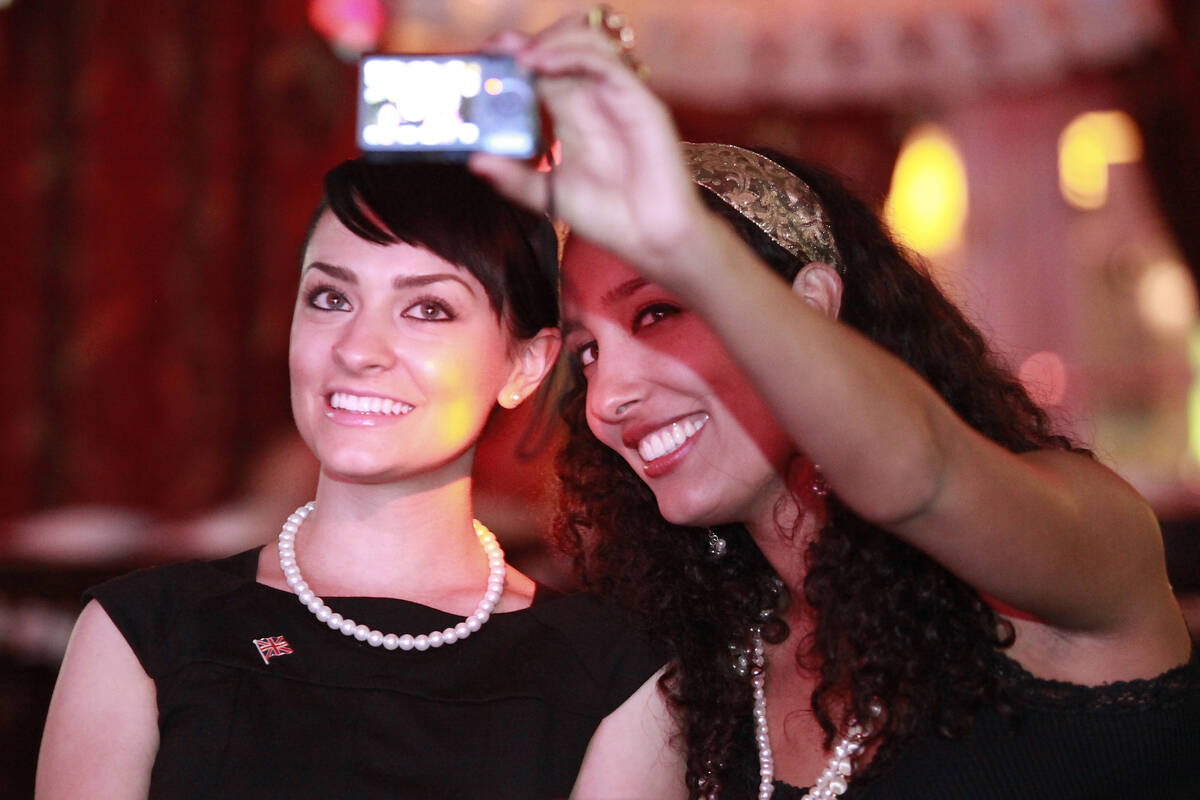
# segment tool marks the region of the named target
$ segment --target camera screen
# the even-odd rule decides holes
[[[540,127],[536,100],[530,77],[517,68],[509,56],[472,54],[468,55],[378,55],[365,57],[361,62],[358,120],[358,144],[364,153],[464,153],[478,150],[527,158],[537,153]]]

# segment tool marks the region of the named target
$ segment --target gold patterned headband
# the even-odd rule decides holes
[[[682,146],[692,179],[762,230],[769,238],[792,255],[806,262],[820,261],[832,265],[842,274],[845,270],[823,207],[816,193],[797,176],[765,156],[736,146],[712,143],[698,144],[684,142]]]

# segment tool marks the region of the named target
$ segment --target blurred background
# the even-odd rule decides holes
[[[0,0],[0,250],[7,301],[0,313],[0,447],[0,789],[5,797],[28,797],[45,708],[82,588],[136,566],[236,552],[273,537],[286,513],[312,495],[316,466],[291,427],[285,353],[301,242],[325,169],[354,154],[355,61],[361,51],[467,51],[501,28],[531,31],[584,4],[565,0],[35,0]],[[1045,408],[1151,500],[1163,524],[1173,585],[1189,609],[1200,595],[1200,355],[1196,281],[1200,260],[1200,4],[1183,0],[743,0],[627,0],[618,7],[634,28],[651,84],[673,105],[684,138],[766,146],[822,162],[844,175],[931,264],[944,287],[975,318]],[[495,529],[515,563],[550,584],[566,583],[565,571],[540,539],[553,506],[552,432],[539,431],[527,409],[494,419],[480,455],[480,517]]]

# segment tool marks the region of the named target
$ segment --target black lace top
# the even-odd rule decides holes
[[[1092,687],[1036,678],[1007,656],[998,653],[994,664],[1016,703],[1016,714],[1008,720],[992,709],[981,713],[971,736],[950,740],[927,730],[904,742],[885,743],[862,773],[854,778],[843,800],[969,800],[1092,800],[1133,797],[1161,800],[1200,800],[1200,651],[1195,651],[1190,661],[1153,679],[1121,682]],[[755,797],[758,781],[757,755],[748,730],[734,759],[734,774],[722,800]],[[775,800],[800,800],[805,791],[776,781]]]

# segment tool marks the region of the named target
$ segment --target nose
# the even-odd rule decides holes
[[[354,315],[347,321],[333,344],[333,354],[336,361],[351,372],[367,372],[387,369],[395,364],[396,358],[388,332],[389,320],[374,318],[366,313],[359,313]]]
[[[596,362],[594,373],[589,378],[587,385],[587,405],[592,416],[605,423],[612,424],[620,423],[644,398],[645,382],[640,379],[637,362],[634,358],[616,362],[612,359],[607,360],[601,359]]]

